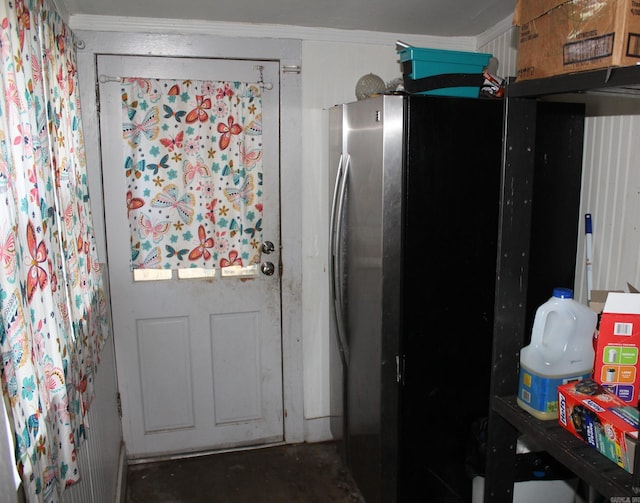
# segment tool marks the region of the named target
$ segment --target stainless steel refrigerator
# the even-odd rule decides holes
[[[503,113],[501,100],[395,95],[386,95],[334,107],[329,110],[331,211],[330,248],[330,285],[333,329],[332,340],[331,379],[332,433],[341,440],[346,462],[367,502],[425,501],[432,502],[470,502],[471,481],[466,472],[472,426],[488,415],[489,386],[500,190]]]

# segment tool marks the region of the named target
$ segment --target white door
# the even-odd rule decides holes
[[[123,432],[129,457],[136,457],[263,444],[283,440],[282,364],[279,259],[279,67],[278,62],[122,56],[98,56],[101,144],[108,260],[119,389],[122,403]],[[130,77],[255,82],[259,80],[258,66],[263,66],[263,79],[274,87],[263,91],[263,230],[265,239],[274,243],[274,251],[261,258],[275,264],[275,274],[269,276],[260,272],[252,278],[223,277],[179,279],[175,270],[168,280],[136,281],[130,267],[131,254],[126,201],[126,179],[123,166],[121,86],[113,77]]]

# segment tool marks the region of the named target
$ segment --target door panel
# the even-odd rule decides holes
[[[259,313],[249,313],[217,315],[212,317],[212,338],[214,369],[213,377],[216,423],[231,423],[237,421],[260,419],[261,411],[261,392],[259,384],[261,375],[258,329]]]
[[[137,321],[137,340],[143,410],[144,432],[147,434],[159,431],[194,427],[194,398],[191,380],[189,326],[187,316],[177,318],[161,318]],[[172,397],[172,406],[169,410],[164,399],[167,395]],[[171,351],[165,350],[172,347]]]
[[[274,252],[262,259],[279,264],[279,145],[278,62],[124,56],[98,56],[98,74],[102,77],[100,87],[100,116],[107,243],[118,377],[122,403],[124,437],[130,457],[235,447],[283,441],[282,364],[280,286],[279,274],[249,277],[179,278],[175,272],[166,280],[135,281],[131,270],[122,138],[120,85],[114,77],[218,80],[256,82],[259,78],[258,65],[263,67],[264,81],[273,84],[273,89],[263,91],[263,236],[276,244]]]

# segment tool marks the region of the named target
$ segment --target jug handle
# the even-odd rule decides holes
[[[534,322],[534,328],[532,331],[532,336],[531,343],[542,355],[545,361],[551,362],[550,361],[558,358],[558,356],[553,353],[550,348],[550,344],[545,343],[545,336],[546,328],[549,316],[553,310],[542,307],[539,313],[538,312]],[[569,341],[565,340],[562,345],[564,346]],[[540,325],[539,330],[537,325]]]
[[[546,326],[549,310],[542,307],[537,310],[532,329],[531,344],[536,347],[542,347],[544,344],[544,330]]]

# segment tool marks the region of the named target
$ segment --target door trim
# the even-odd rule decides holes
[[[99,123],[96,90],[96,55],[101,54],[246,59],[279,61],[280,65],[301,65],[301,41],[285,39],[224,38],[216,36],[75,31],[76,37],[83,42],[78,50],[78,73],[81,98],[89,186],[99,259],[108,275],[103,195],[101,180],[101,159],[99,145]],[[282,333],[284,433],[286,443],[304,442],[302,322],[302,252],[300,238],[302,232],[301,167],[301,78],[300,74],[280,72],[280,108],[281,124],[287,124],[281,130],[281,154],[280,169],[281,193],[288,196],[281,199],[281,260],[286,266],[282,268]],[[109,278],[104,278],[107,286]]]

